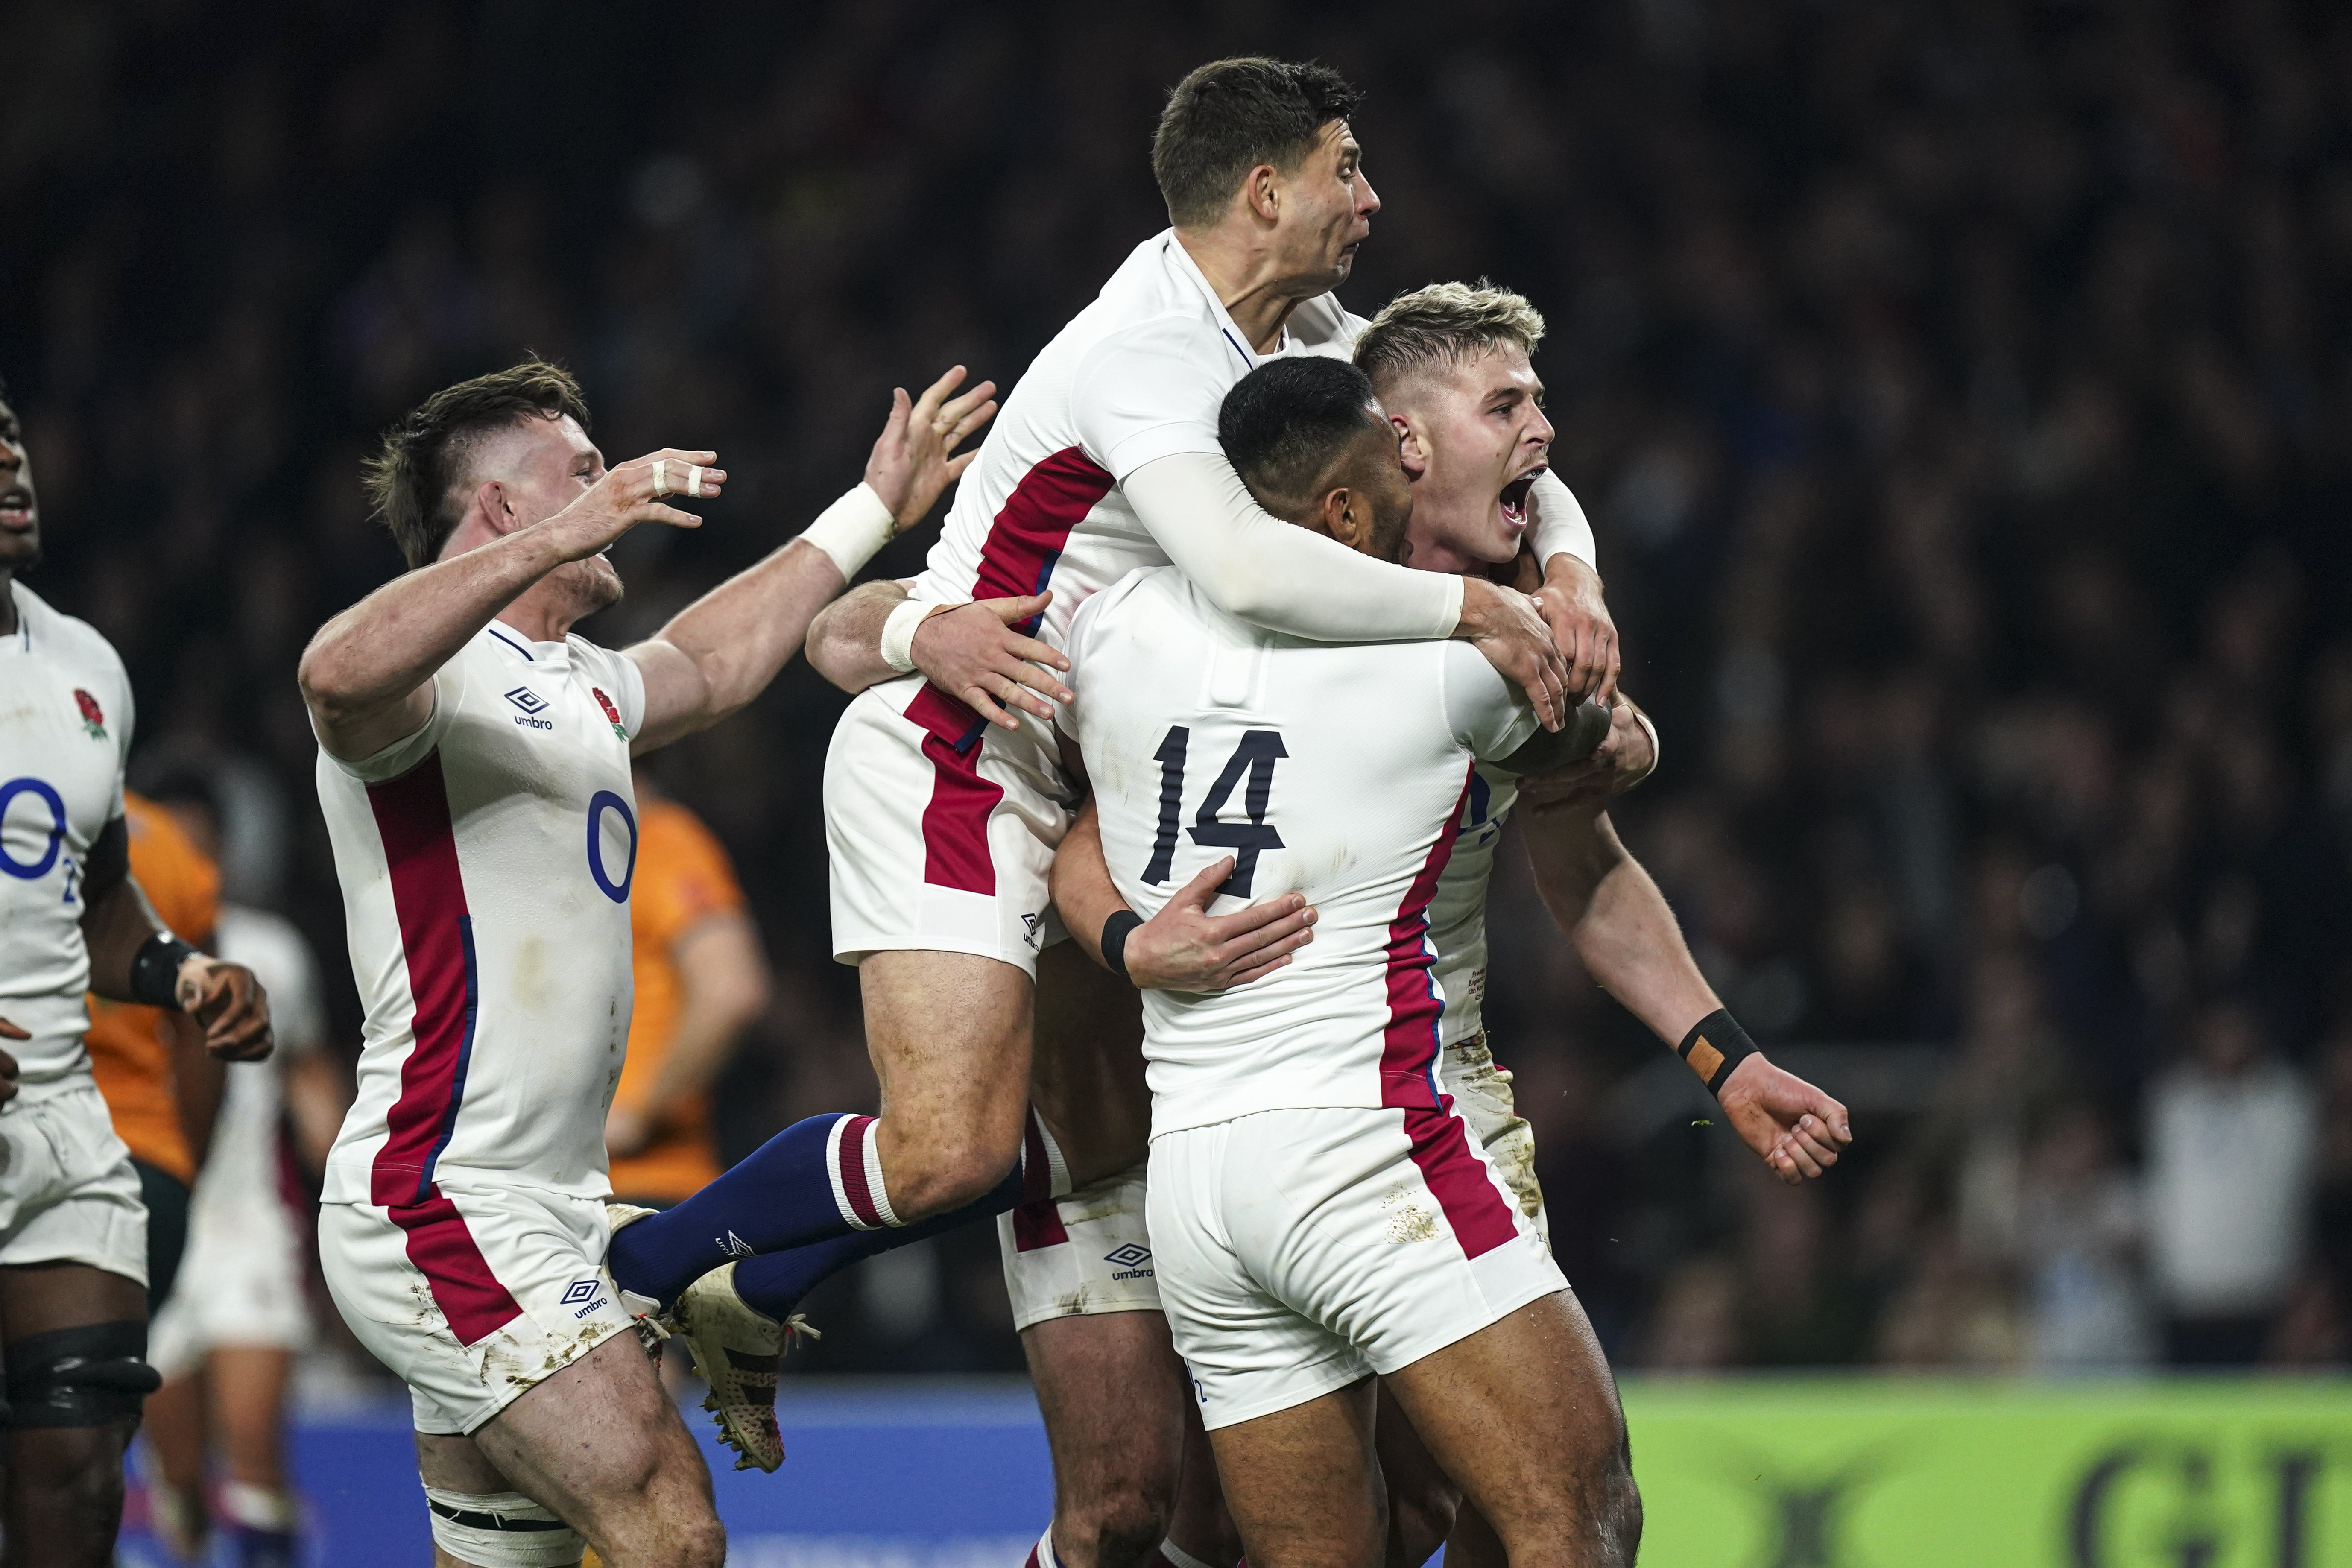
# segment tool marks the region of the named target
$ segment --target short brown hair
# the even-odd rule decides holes
[[[1475,286],[1455,282],[1435,283],[1399,296],[1382,308],[1357,340],[1352,357],[1383,395],[1403,376],[1439,365],[1454,366],[1506,345],[1516,345],[1531,355],[1547,331],[1544,319],[1524,296],[1481,279]]]
[[[1173,224],[1184,227],[1213,224],[1222,216],[1244,174],[1262,163],[1289,171],[1316,148],[1325,125],[1351,117],[1361,95],[1333,69],[1317,63],[1294,64],[1258,56],[1217,60],[1193,69],[1172,90],[1160,119],[1152,147],[1152,168]]]
[[[433,562],[463,516],[450,492],[461,475],[463,463],[477,437],[536,417],[553,419],[569,414],[585,431],[590,426],[590,414],[576,380],[562,366],[534,358],[436,392],[385,433],[380,451],[363,464],[363,480],[373,511],[384,521],[411,570]]]

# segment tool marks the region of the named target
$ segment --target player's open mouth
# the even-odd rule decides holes
[[[1524,527],[1527,521],[1527,500],[1535,479],[1545,470],[1539,467],[1506,484],[1501,490],[1498,500],[1504,521],[1513,528]]]
[[[34,512],[34,501],[30,491],[22,486],[13,486],[0,491],[0,527],[22,530],[31,527]]]

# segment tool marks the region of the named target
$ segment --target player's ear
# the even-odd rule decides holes
[[[1243,201],[1257,218],[1268,223],[1279,221],[1281,204],[1280,187],[1282,183],[1280,173],[1273,164],[1260,164],[1251,169],[1245,177],[1241,193]]]
[[[512,506],[512,499],[502,483],[497,480],[485,480],[477,488],[472,509],[481,515],[489,531],[495,536],[503,536],[521,526],[521,521]]]
[[[1425,476],[1429,464],[1429,447],[1420,422],[1411,415],[1390,412],[1389,422],[1398,435],[1400,462],[1409,478],[1417,480]]]
[[[1372,516],[1365,496],[1346,487],[1338,487],[1325,493],[1320,510],[1320,519],[1325,531],[1337,542],[1360,552],[1365,550],[1371,532]]]

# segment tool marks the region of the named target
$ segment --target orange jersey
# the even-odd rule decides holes
[[[163,1011],[144,1005],[104,1000],[93,994],[88,998],[91,1022],[86,1038],[94,1078],[109,1107],[116,1131],[134,1156],[191,1183],[196,1169],[178,1113],[173,1085],[173,1069]],[[196,943],[210,942],[217,921],[219,873],[163,809],[135,795],[125,794],[131,870],[160,918],[181,939]]]
[[[640,805],[639,845],[630,900],[635,993],[625,1065],[614,1100],[624,1107],[640,1102],[652,1089],[668,1054],[681,1001],[681,978],[672,953],[678,940],[709,917],[741,911],[745,900],[724,849],[699,819],[684,806],[667,800],[646,799]],[[676,1202],[689,1196],[719,1173],[709,1125],[707,1096],[698,1094],[671,1109],[638,1153],[612,1160],[611,1181],[615,1195]]]

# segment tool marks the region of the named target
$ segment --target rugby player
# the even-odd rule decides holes
[[[1225,898],[1296,889],[1318,909],[1315,941],[1256,983],[1208,995],[1148,991],[1143,1000],[1153,1115],[1147,1218],[1168,1326],[1192,1380],[1234,1521],[1255,1563],[1368,1563],[1384,1551],[1385,1505],[1372,1453],[1374,1373],[1386,1376],[1443,1468],[1467,1483],[1517,1563],[1586,1562],[1589,1543],[1614,1541],[1632,1502],[1630,1472],[1602,1473],[1603,1497],[1584,1496],[1591,1450],[1613,1451],[1613,1402],[1595,1399],[1597,1355],[1548,1249],[1435,1080],[1442,1000],[1433,978],[1427,917],[1479,759],[1537,773],[1573,760],[1570,732],[1541,732],[1529,707],[1469,650],[1444,644],[1326,645],[1270,633],[1223,613],[1176,570],[1140,571],[1087,602],[1069,631],[1069,657],[1085,676],[1064,726],[1096,794],[1104,855],[1131,908],[1155,911],[1176,877],[1223,847],[1236,851]],[[1309,360],[1255,372],[1226,399],[1220,433],[1266,502],[1350,549],[1395,561],[1413,504],[1392,436],[1359,369]]]
[[[185,1013],[201,1027],[209,1055],[229,1061],[267,1056],[272,1038],[266,995],[248,969],[204,955],[164,928],[130,872],[123,784],[134,719],[130,680],[117,652],[88,624],[55,610],[19,580],[41,560],[40,512],[29,458],[16,413],[0,387],[0,662],[11,697],[0,721],[0,1359],[6,1365],[7,1488],[0,1525],[11,1563],[27,1568],[85,1568],[110,1561],[122,1508],[122,1457],[158,1376],[146,1362],[147,1226],[140,1180],[90,1074],[84,993]]]
[[[334,847],[366,1022],[358,1093],[328,1162],[319,1232],[330,1291],[358,1338],[409,1385],[437,1562],[497,1567],[577,1563],[586,1542],[610,1563],[716,1568],[725,1552],[703,1459],[662,1391],[607,1272],[605,1118],[621,1072],[632,997],[628,901],[637,834],[629,758],[704,728],[751,701],[800,645],[810,619],[898,529],[919,519],[969,459],[948,455],[994,412],[987,382],[956,396],[961,366],[913,402],[900,390],[863,479],[801,535],[679,613],[653,638],[614,653],[570,631],[622,594],[605,549],[639,523],[699,526],[669,500],[715,497],[727,478],[709,451],[660,450],[606,469],[577,385],[557,366],[530,362],[438,392],[393,427],[369,470],[370,491],[412,569],[326,624],[302,656],[299,682],[321,745],[317,784]]]
[[[613,1268],[624,1287],[668,1304],[708,1271],[729,1270],[679,1312],[698,1363],[715,1369],[721,1422],[751,1460],[772,1468],[782,1456],[754,1387],[739,1399],[729,1367],[772,1354],[814,1272],[907,1240],[901,1226],[950,1223],[1116,1177],[1142,1157],[1143,1119],[1097,1113],[1133,1043],[1097,1021],[1133,1014],[1081,953],[1057,950],[1046,876],[1077,795],[1060,767],[1049,722],[1067,662],[1055,647],[1085,597],[1136,568],[1173,561],[1224,610],[1289,635],[1362,641],[1465,638],[1524,688],[1546,722],[1559,723],[1572,694],[1609,691],[1617,660],[1582,514],[1557,480],[1537,479],[1512,505],[1531,509],[1546,577],[1538,602],[1482,580],[1409,572],[1282,523],[1255,503],[1216,444],[1217,406],[1234,381],[1270,358],[1344,354],[1360,323],[1335,300],[1380,206],[1349,121],[1358,95],[1328,68],[1247,58],[1202,66],[1176,87],[1160,119],[1152,160],[1172,226],[1139,245],[1096,300],[1039,353],[1010,397],[909,599],[892,591],[852,596],[820,631],[828,677],[860,694],[835,729],[825,781],[835,957],[856,964],[884,1114],[816,1116],[793,1126],[688,1202],[615,1234]]]
[[[1663,898],[1611,833],[1601,812],[1608,794],[1641,778],[1654,763],[1654,735],[1621,700],[1607,748],[1619,752],[1535,780],[1548,803],[1528,832],[1543,890],[1594,974],[1690,1058],[1703,1037],[1726,1043],[1725,1062],[1708,1065],[1732,1122],[1786,1181],[1821,1173],[1846,1136],[1843,1108],[1757,1057],[1697,973]],[[1377,370],[1414,494],[1409,537],[1414,563],[1431,570],[1490,572],[1507,567],[1519,552],[1518,532],[1496,500],[1544,462],[1551,436],[1528,357],[1543,325],[1523,299],[1504,290],[1442,284],[1393,301],[1358,341],[1358,361]],[[1428,914],[1436,982],[1444,999],[1439,1080],[1541,1235],[1543,1219],[1528,1126],[1512,1110],[1508,1075],[1495,1065],[1478,1021],[1486,954],[1483,912],[1494,847],[1512,803],[1513,772],[1478,763]],[[1112,919],[1110,952],[1132,953],[1137,984],[1204,992],[1234,983],[1224,955],[1178,952],[1129,915],[1110,884],[1089,814],[1065,844],[1054,874],[1056,903],[1086,945]],[[1381,1468],[1391,1493],[1390,1562],[1419,1563],[1445,1537],[1460,1496],[1431,1463],[1396,1409],[1381,1418]],[[1621,1457],[1605,1445],[1586,1456],[1587,1512],[1609,1517],[1627,1549],[1639,1522]],[[1171,1561],[1231,1561],[1200,1495],[1214,1476],[1186,1467],[1187,1506],[1168,1546]],[[1246,477],[1281,456],[1280,422],[1248,405],[1246,382],[1227,405],[1243,446],[1230,448]],[[1447,1548],[1465,1561],[1501,1561],[1499,1544],[1470,1509]],[[1146,1237],[1115,1230],[1096,1236],[1144,1250]],[[1260,952],[1244,979],[1288,960]],[[1249,451],[1251,425],[1276,435]]]

